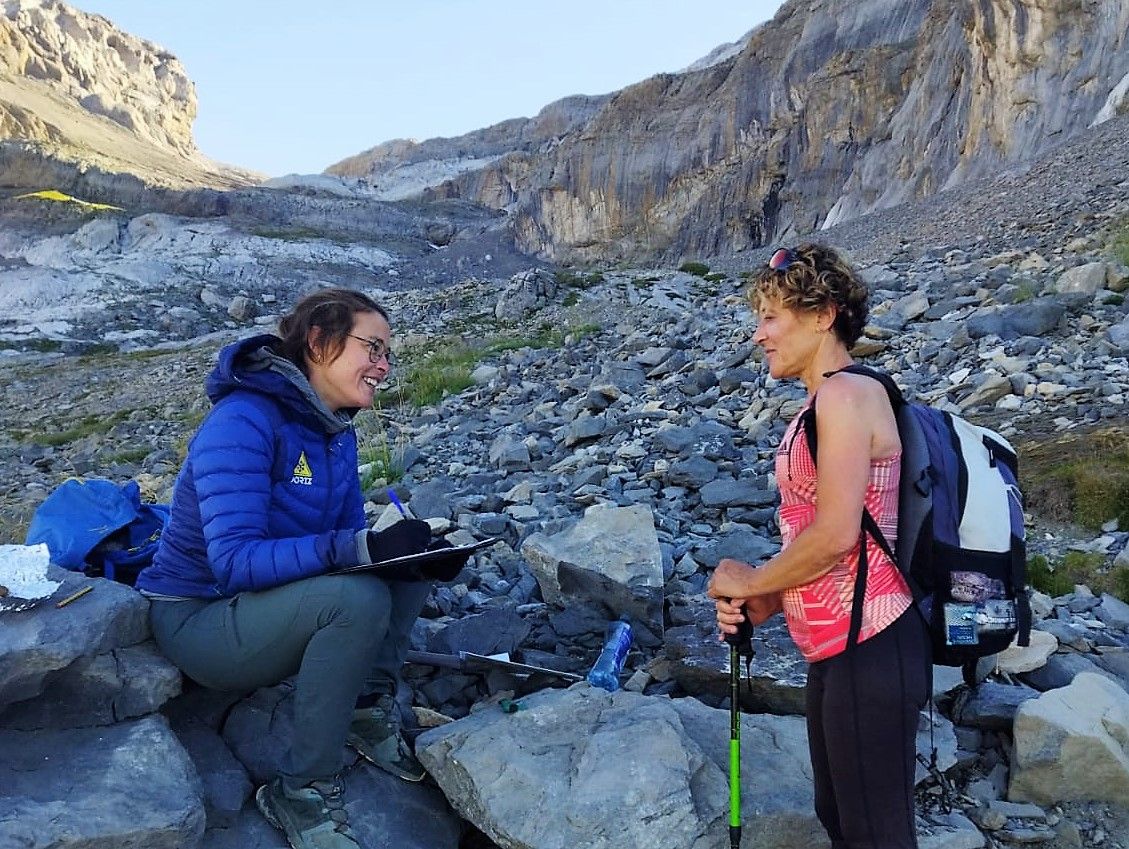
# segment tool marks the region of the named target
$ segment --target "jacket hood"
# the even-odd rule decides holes
[[[205,380],[205,390],[213,405],[234,391],[249,391],[267,395],[276,403],[329,434],[337,433],[350,427],[355,410],[331,411],[313,389],[303,372],[290,360],[276,354],[274,346],[282,341],[274,335],[263,334],[230,344],[221,350],[215,367]]]

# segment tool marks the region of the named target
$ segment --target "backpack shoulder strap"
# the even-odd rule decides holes
[[[848,373],[864,375],[880,382],[887,392],[895,417],[906,402],[902,393],[892,378],[887,374],[867,366],[856,363],[839,370]]]
[[[896,419],[907,402],[893,379],[887,374],[864,365],[854,363],[841,369],[823,373],[825,378],[841,372],[864,375],[881,383],[885,389]],[[800,426],[804,431],[805,440],[813,462],[816,463],[817,449],[816,406],[818,391],[806,411],[802,414]]]

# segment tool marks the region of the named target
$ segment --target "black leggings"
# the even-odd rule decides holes
[[[912,606],[888,628],[844,653],[810,664],[806,689],[807,724],[814,782],[816,814],[831,840],[833,849],[917,849],[913,796],[918,716],[927,699],[931,669],[924,622]]]

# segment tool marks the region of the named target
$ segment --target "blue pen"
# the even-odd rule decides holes
[[[408,514],[404,506],[392,488],[388,488],[387,493],[391,502],[398,510],[404,518],[408,518]]]

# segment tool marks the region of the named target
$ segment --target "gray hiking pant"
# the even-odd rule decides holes
[[[164,654],[188,676],[208,688],[247,692],[296,675],[293,708],[293,737],[280,770],[287,784],[295,787],[334,776],[341,768],[342,751],[357,698],[361,694],[395,692],[398,673],[408,650],[411,629],[431,588],[427,582],[388,582],[367,574],[316,576],[261,592],[244,592],[232,598],[216,600],[152,601],[150,617],[154,638]]]

